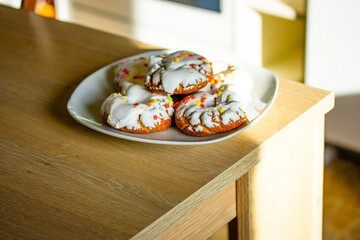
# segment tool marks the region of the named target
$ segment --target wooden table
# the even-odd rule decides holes
[[[195,146],[173,146],[149,144],[127,141],[102,134],[82,126],[70,117],[66,108],[67,101],[78,84],[89,74],[115,60],[152,49],[149,45],[121,37],[58,21],[37,16],[29,12],[0,7],[0,239],[204,239],[237,216],[237,223],[233,221],[232,234],[238,230],[238,239],[320,239],[322,231],[322,195],[323,173],[324,115],[334,106],[334,97],[332,93],[289,81],[281,80],[277,98],[269,113],[253,127],[230,139],[214,144]]]

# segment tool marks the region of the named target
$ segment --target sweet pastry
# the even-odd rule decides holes
[[[206,86],[212,75],[212,67],[210,62],[204,57],[195,53],[187,51],[178,51],[168,55],[162,55],[150,57],[149,65],[145,85],[149,91],[162,94],[188,94],[196,91]]]
[[[221,132],[229,131],[247,122],[246,109],[246,100],[248,100],[248,93],[252,83],[251,78],[247,75],[245,71],[230,66],[226,70],[214,75],[207,86],[203,89],[187,96],[179,102],[175,115],[175,122],[177,127],[184,133],[191,136],[205,136]],[[244,87],[248,90],[239,92],[244,82],[246,83]],[[241,94],[241,92],[245,93],[247,94]]]
[[[172,98],[166,95],[154,94],[146,90],[144,86],[144,81],[147,70],[147,66],[145,66],[148,60],[144,58],[135,59],[120,63],[117,69],[114,81],[118,93],[111,94],[103,103],[101,107],[101,112],[104,122],[111,127],[127,132],[138,133],[149,133],[164,130],[171,126],[172,118],[174,111]]]
[[[144,57],[139,57],[141,58],[137,58],[120,62],[116,69],[115,78],[114,77],[115,89],[119,92],[123,91],[122,90],[122,85],[126,82],[143,86],[147,73],[149,59]]]

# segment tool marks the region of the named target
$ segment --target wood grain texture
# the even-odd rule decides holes
[[[236,217],[236,188],[235,183],[233,183],[198,209],[192,213],[179,223],[173,228],[160,237],[160,239],[174,239],[178,240],[183,239],[206,239],[226,224]]]
[[[26,11],[0,7],[0,134],[0,237],[9,239],[157,239],[186,219],[256,165],[263,160],[262,150],[276,145],[279,138],[289,136],[288,131],[309,118],[322,116],[333,107],[333,95],[328,92],[288,81],[281,81],[278,96],[272,108],[265,117],[250,129],[226,141],[203,146],[171,146],[140,143],[114,138],[91,130],[80,125],[69,116],[66,109],[67,101],[78,84],[88,75],[107,64],[122,58],[152,49],[152,46],[125,38],[38,16]]]
[[[239,239],[321,239],[322,229],[322,189],[323,169],[324,117],[319,117],[315,119],[310,118],[288,129],[288,136],[283,135],[276,140],[278,144],[270,145],[262,149],[261,155],[263,160],[257,165],[249,171],[249,180],[250,186],[249,197],[251,202],[250,209],[251,217],[249,222],[249,216],[242,214],[238,214],[239,229],[244,228],[249,230],[249,234],[244,236],[239,235]],[[246,193],[246,187],[238,188],[238,196]],[[249,228],[247,222],[252,223]],[[284,145],[288,146],[284,149]],[[243,212],[238,210],[239,213]]]

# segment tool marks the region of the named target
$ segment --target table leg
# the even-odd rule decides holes
[[[237,188],[237,235],[237,239],[322,239],[322,208],[323,174],[324,124],[324,116],[317,119],[305,119],[306,121],[297,122],[283,130],[286,131],[272,139],[271,143],[266,144],[257,157],[261,157],[261,162],[238,180],[236,184]],[[235,231],[231,224],[229,236],[233,236]]]

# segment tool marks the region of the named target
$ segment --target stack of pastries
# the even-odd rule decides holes
[[[109,126],[123,131],[142,134],[165,130],[171,126],[174,119],[177,128],[185,134],[192,136],[205,136],[221,132],[229,131],[247,122],[246,107],[251,98],[252,80],[249,74],[245,71],[233,66],[222,64],[216,67],[205,57],[190,51],[178,51],[164,55],[155,55],[148,58],[142,57],[120,62],[116,70],[114,81],[116,92],[107,97],[101,107],[102,120]],[[173,99],[178,99],[175,103]]]

